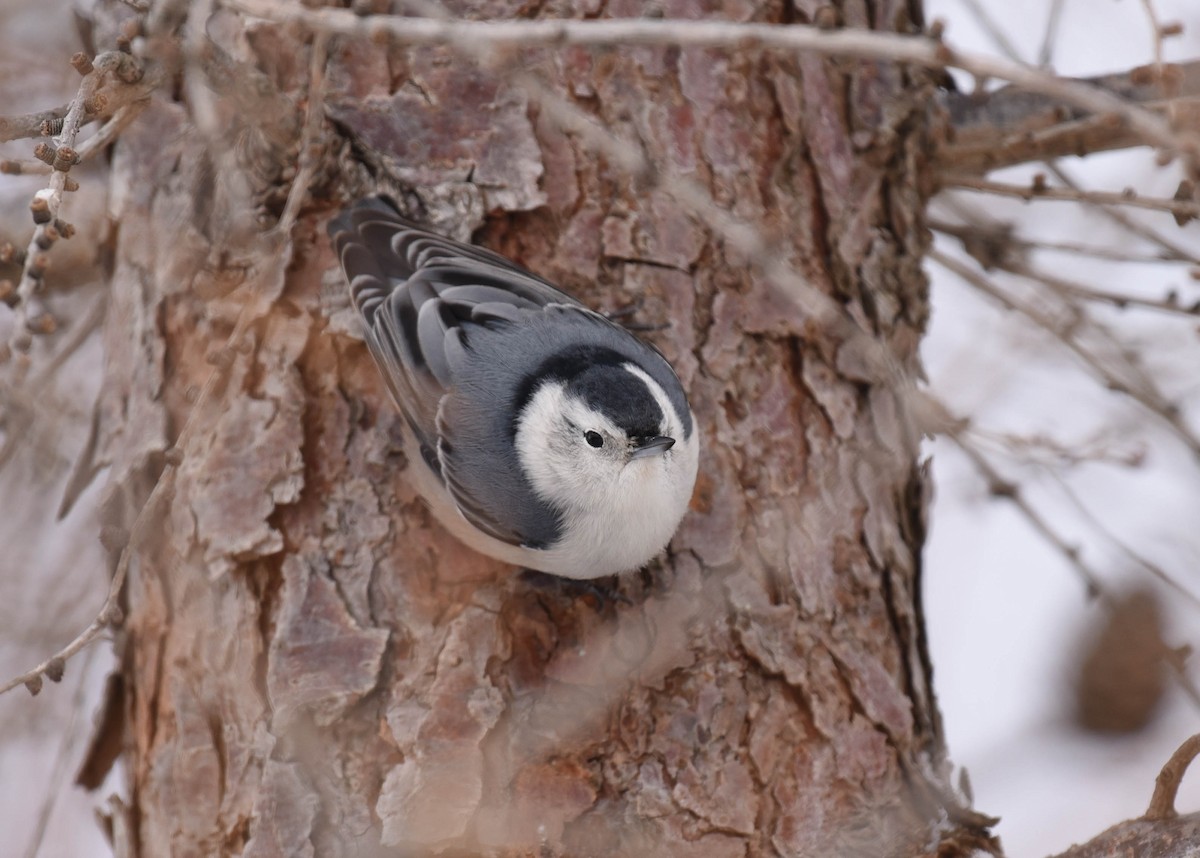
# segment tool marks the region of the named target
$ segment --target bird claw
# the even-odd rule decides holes
[[[573,579],[524,568],[521,573],[522,579],[531,586],[544,592],[554,592],[561,596],[575,600],[591,596],[597,603],[597,610],[601,612],[618,603],[629,607],[634,603],[619,590],[621,577],[615,575],[594,579]]]

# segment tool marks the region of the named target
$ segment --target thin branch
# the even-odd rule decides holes
[[[1054,529],[1046,518],[1026,500],[1018,485],[1004,478],[973,443],[966,436],[967,421],[948,419],[941,431],[956,444],[984,479],[992,495],[1009,502],[1022,516],[1033,529],[1055,548],[1084,582],[1089,598],[1107,598],[1107,592],[1102,583],[1100,573],[1084,560],[1079,546],[1071,543]]]
[[[986,235],[980,234],[984,227],[951,223],[931,216],[926,224],[935,231],[955,238],[964,243],[973,239],[988,241],[1001,241],[1012,245],[1015,252],[1024,253],[1039,251],[1062,253],[1124,263],[1145,264],[1177,263],[1194,264],[1193,260],[1166,250],[1160,253],[1139,253],[1077,242],[1060,242],[1035,240],[1015,235],[1010,229],[1000,227]]]
[[[1002,262],[997,267],[1001,270],[1046,286],[1065,296],[1109,305],[1122,309],[1129,307],[1139,307],[1181,316],[1194,317],[1200,315],[1200,299],[1186,306],[1180,303],[1174,292],[1163,298],[1148,298],[1130,294],[1099,289],[1039,271],[1024,263]]]
[[[1162,48],[1163,38],[1163,30],[1151,0],[1140,0],[1142,5],[1148,17],[1152,31],[1152,48],[1154,56],[1154,63],[1157,68],[1163,68],[1163,52]]]
[[[927,256],[1006,308],[1018,312],[1052,335],[1054,339],[1074,353],[1109,389],[1128,396],[1167,425],[1196,456],[1200,456],[1200,440],[1187,424],[1182,416],[1179,408],[1164,397],[1150,378],[1130,367],[1138,376],[1132,383],[1116,374],[1096,355],[1079,341],[1077,331],[1080,326],[1078,317],[1065,325],[1046,313],[1012,297],[971,266],[946,255],[932,247]]]
[[[1057,40],[1059,25],[1064,4],[1064,0],[1053,0],[1047,18],[1046,26],[1037,55],[1037,67],[1046,68],[1050,65]]]
[[[1086,285],[1037,270],[1027,263],[1028,250],[1045,246],[1025,242],[1013,236],[1011,227],[1003,225],[995,227],[967,227],[930,221],[930,226],[939,232],[958,238],[965,252],[971,256],[986,270],[1000,270],[1049,288],[1066,300],[1081,300],[1110,305],[1119,309],[1138,307],[1188,317],[1200,316],[1200,299],[1183,305],[1174,289],[1162,298],[1150,298],[1126,292],[1116,292]],[[1132,259],[1118,251],[1108,251],[1105,258],[1145,262],[1147,259]],[[1155,263],[1163,260],[1151,259]]]
[[[1004,478],[966,436],[969,429],[969,420],[953,417],[948,409],[939,401],[929,398],[927,403],[930,413],[936,415],[940,424],[936,431],[948,437],[959,447],[986,482],[992,494],[1011,503],[1033,529],[1053,547],[1084,582],[1089,598],[1097,598],[1106,609],[1112,608],[1111,596],[1101,582],[1101,577],[1097,570],[1083,558],[1080,548],[1066,539],[1027,501],[1017,484]],[[1180,657],[1168,657],[1163,659],[1180,687],[1196,707],[1200,709],[1200,691],[1192,681]],[[1156,805],[1152,800],[1151,811]]]
[[[149,531],[152,525],[158,527],[158,518],[152,514],[170,491],[174,483],[175,467],[168,463],[136,519],[127,542],[122,550],[103,605],[89,625],[64,647],[32,668],[0,685],[0,695],[24,684],[32,695],[41,691],[43,674],[55,682],[61,679],[66,663],[77,653],[99,638],[109,626],[119,624],[124,616],[118,604],[133,553],[132,549]]]
[[[234,362],[216,361],[171,451],[167,451],[163,470],[139,512],[123,546],[104,602],[94,619],[67,645],[32,668],[0,685],[0,696],[23,684],[34,695],[41,690],[43,674],[53,681],[60,679],[66,664],[74,655],[101,637],[109,626],[119,624],[123,618],[119,602],[135,548],[161,524],[156,508],[172,496],[178,467],[185,450],[199,425],[198,417]],[[243,307],[224,347],[224,353],[237,356],[236,345],[241,342],[249,327],[261,315],[262,307],[253,292],[250,299]],[[277,257],[260,270],[275,272],[284,270],[290,244],[284,243]]]
[[[49,262],[47,251],[62,235],[64,227],[58,217],[64,193],[71,185],[68,172],[80,159],[74,147],[77,136],[88,115],[98,113],[100,102],[109,107],[110,95],[100,93],[111,81],[117,81],[112,94],[120,93],[132,103],[134,92],[144,99],[148,91],[140,87],[157,85],[154,81],[147,81],[145,71],[138,60],[120,51],[111,51],[100,55],[86,65],[76,64],[77,68],[85,71],[76,95],[69,104],[53,146],[46,150],[54,166],[48,187],[37,194],[30,206],[36,227],[25,253],[21,275],[16,291],[14,328],[11,342],[2,351],[27,350],[31,331],[52,329],[52,325],[31,325],[38,310],[33,303],[33,297],[40,287]]]
[[[77,149],[78,163],[85,163],[98,153],[104,151],[124,131],[149,103],[147,98],[122,107],[102,126]],[[5,161],[1,172],[26,175],[50,174],[54,168],[40,160],[32,159],[19,161]]]
[[[1019,105],[1004,105],[984,99],[981,113],[965,121],[983,123],[978,125],[955,124],[954,131],[938,148],[936,157],[940,169],[974,173],[983,173],[1015,165],[1068,156],[1082,157],[1089,154],[1137,147],[1145,144],[1144,138],[1109,114],[1073,117],[1061,106],[1041,100],[1025,100]],[[1175,128],[1200,127],[1200,98],[1194,95],[1144,103],[1147,110],[1170,119]],[[949,105],[973,99],[960,93],[939,94],[943,104]]]
[[[991,40],[1004,55],[1013,61],[1021,61],[1021,56],[1013,43],[979,0],[960,0]]]
[[[147,67],[144,76],[139,78],[133,73],[135,58],[122,52],[112,51],[98,56],[91,64],[96,68],[104,67],[103,71],[118,71],[117,77],[98,82],[94,95],[101,97],[92,101],[78,122],[81,127],[115,113],[122,107],[146,99],[157,87],[162,79],[161,71],[152,66]],[[67,104],[38,112],[16,116],[0,116],[0,142],[18,139],[56,136],[72,107],[79,103],[77,97]],[[88,71],[85,78],[93,73]]]
[[[1200,203],[1182,200],[1142,197],[1130,191],[1121,193],[1080,190],[1072,188],[1059,188],[1035,184],[1029,185],[1017,185],[984,179],[971,175],[949,173],[940,175],[941,187],[967,190],[1021,199],[1027,202],[1035,200],[1063,201],[1076,203],[1085,202],[1103,205],[1117,205],[1169,213],[1179,218],[1192,219],[1200,216]]]
[[[1096,532],[1100,533],[1130,561],[1144,570],[1181,596],[1196,608],[1200,608],[1200,598],[1159,565],[1151,561],[1115,535],[1086,505],[1075,491],[1060,474],[1051,469],[1046,469],[1064,495],[1076,510]]]
[[[6,116],[0,115],[0,143],[17,139],[51,136],[48,132],[67,115],[70,103],[46,110],[15,116]]]
[[[1093,86],[1061,78],[1019,62],[959,50],[938,39],[854,29],[831,31],[807,25],[780,25],[673,19],[467,21],[380,15],[359,16],[349,9],[313,8],[271,0],[222,0],[223,5],[251,16],[364,39],[386,38],[406,44],[455,44],[465,49],[553,47],[576,45],[619,47],[650,45],[736,49],[768,49],[909,63],[930,68],[958,68],[980,77],[1004,80],[1096,114],[1114,114],[1129,125],[1147,143],[1184,156],[1191,167],[1200,164],[1200,136],[1175,130],[1160,117],[1127,100]]]
[[[1016,86],[1006,86],[994,91],[957,92],[941,91],[937,99],[949,116],[954,132],[940,143],[937,155],[940,168],[979,173],[1027,162],[1133,147],[1147,143],[1138,131],[1112,115],[1081,111],[1060,100]],[[1104,91],[1159,115],[1175,129],[1200,128],[1200,60],[1187,63],[1133,68],[1129,71],[1075,79],[1079,83]]]
[[[1138,237],[1161,248],[1174,258],[1185,260],[1196,265],[1200,265],[1200,257],[1188,247],[1180,244],[1158,230],[1142,223],[1117,207],[1101,205],[1085,200],[1085,204],[1121,228]],[[1082,190],[1082,185],[1058,162],[1048,162],[1046,166],[1050,173],[1067,187],[1077,190]]]
[[[932,397],[926,397],[926,412],[935,421],[932,431],[950,438],[969,460],[986,483],[993,496],[1008,501],[1022,516],[1030,526],[1052,546],[1084,582],[1089,598],[1097,598],[1106,609],[1112,608],[1111,595],[1102,584],[1099,572],[1084,559],[1079,546],[1072,543],[1056,530],[1044,516],[1026,500],[1019,485],[1003,477],[968,437],[971,430],[968,419],[954,417],[946,406]],[[1177,655],[1164,660],[1178,684],[1196,707],[1200,709],[1200,691],[1192,681],[1180,657]],[[1164,581],[1191,599],[1196,599],[1164,573]],[[1152,811],[1157,805],[1151,802]]]
[[[320,162],[320,154],[316,143],[324,118],[325,70],[327,61],[328,33],[315,33],[311,47],[310,76],[307,102],[299,150],[298,168],[277,227],[281,234],[289,237]]]
[[[36,858],[41,849],[51,816],[57,800],[61,793],[72,751],[79,733],[79,727],[86,701],[87,681],[87,673],[94,650],[86,655],[80,671],[80,676],[70,703],[70,717],[57,751],[47,788],[47,793],[42,802],[34,825],[32,838],[24,853],[24,858]]]
[[[1112,439],[1103,437],[1103,433],[1098,433],[1090,438],[1064,442],[1044,434],[1027,435],[975,428],[972,433],[983,442],[987,442],[1010,458],[1026,464],[1039,466],[1057,475],[1059,468],[1068,468],[1083,464],[1103,463],[1124,468],[1137,468],[1145,459],[1145,447],[1123,450],[1115,447]]]

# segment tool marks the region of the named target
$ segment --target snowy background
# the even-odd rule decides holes
[[[930,443],[937,492],[927,553],[926,602],[937,688],[953,760],[969,771],[977,809],[1003,817],[997,829],[1010,857],[1054,853],[1146,808],[1158,769],[1183,738],[1200,729],[1200,711],[1173,685],[1149,728],[1132,735],[1103,737],[1083,732],[1073,722],[1074,688],[1081,650],[1104,618],[1075,573],[1006,503],[992,498],[966,458],[949,442]],[[934,313],[924,356],[933,391],[990,433],[1052,436],[1068,447],[1086,444],[1118,456],[1142,453],[1140,467],[1087,462],[1065,469],[1031,465],[996,443],[989,458],[1057,528],[1084,546],[1084,555],[1113,590],[1153,582],[1087,521],[1063,492],[1061,478],[1111,534],[1154,560],[1192,592],[1200,591],[1200,468],[1182,444],[1125,401],[1105,392],[1058,343],[931,264]],[[62,524],[54,525],[54,507],[26,503],[23,488],[34,481],[65,485],[73,453],[82,447],[102,354],[93,341],[80,350],[37,401],[60,414],[54,432],[33,439],[40,455],[17,456],[0,471],[0,674],[11,675],[41,659],[85,626],[103,600],[105,564],[95,536],[95,490],[86,495]],[[62,687],[49,687],[36,700],[19,691],[0,698],[0,826],[3,855],[26,855],[41,819],[49,821],[38,855],[48,858],[108,856],[92,810],[120,785],[115,776],[94,796],[71,788],[112,655],[101,645],[70,662]],[[78,79],[65,61],[76,49],[66,4],[0,0],[0,113],[34,110],[67,100]],[[1135,0],[1066,0],[1054,45],[1053,66],[1066,75],[1089,75],[1126,69],[1153,60],[1153,37],[1144,6]],[[1191,425],[1200,428],[1200,351],[1196,321],[1147,311],[1097,313],[1144,355],[1159,384],[1183,404]],[[955,200],[1017,224],[1022,236],[1146,251],[1148,246],[1078,205],[1042,201],[1027,205],[960,193]],[[1045,253],[1033,258],[1047,269],[1095,286],[1161,296],[1173,286],[1186,301],[1200,298],[1200,287],[1181,265],[1137,265]],[[1090,188],[1118,191],[1129,185],[1169,198],[1180,180],[1176,169],[1156,167],[1148,149],[1063,162]],[[1022,59],[1036,61],[1044,36],[1051,0],[980,0]],[[946,19],[948,40],[961,48],[999,54],[997,43],[966,0],[928,0],[928,14]],[[1186,33],[1165,43],[1166,59],[1200,58],[1200,10],[1194,0],[1153,0],[1161,21],[1183,21]],[[11,235],[24,234],[29,194],[41,183],[0,177],[0,229]],[[1200,611],[1178,595],[1164,594],[1170,643],[1200,643]],[[1167,215],[1141,218],[1200,255],[1200,224],[1177,228]],[[1200,775],[1191,774],[1178,801],[1181,810],[1200,810]],[[28,144],[0,145],[0,157],[24,157]],[[1006,182],[1028,182],[1033,168],[1001,173]],[[945,253],[961,256],[955,241],[938,244]]]
[[[969,772],[978,810],[1003,817],[996,829],[1009,856],[1037,856],[1060,851],[1119,821],[1145,813],[1156,775],[1173,750],[1200,727],[1200,710],[1172,682],[1154,721],[1144,730],[1124,737],[1088,734],[1073,723],[1074,687],[1082,648],[1103,622],[1103,610],[1088,600],[1078,575],[1007,503],[993,499],[967,459],[950,441],[930,444],[937,495],[927,550],[926,602],[937,691],[953,760]],[[1110,534],[1157,563],[1193,593],[1200,593],[1200,466],[1182,442],[1128,402],[1104,390],[1059,343],[931,264],[934,324],[922,350],[932,389],[958,411],[996,432],[1053,436],[1069,447],[1096,440],[1114,454],[1146,452],[1140,468],[1092,463],[1058,474]],[[1153,34],[1144,5],[1132,0],[1066,0],[1051,63],[1062,75],[1085,76],[1118,71],[1153,61]],[[1193,429],[1200,428],[1200,331],[1196,319],[1145,311],[1095,311],[1126,343],[1140,350],[1159,385],[1181,403]],[[1114,592],[1155,582],[1080,514],[1049,472],[1000,455],[989,458],[1056,527],[1083,546],[1083,554]],[[959,192],[955,200],[985,209],[990,218],[1015,223],[1022,237],[1152,253],[1156,248],[1074,203],[1009,201]],[[1200,284],[1190,279],[1187,266],[1132,264],[1042,252],[1032,262],[1054,273],[1094,287],[1159,297],[1176,288],[1185,305],[1200,298]],[[1176,167],[1156,168],[1150,149],[1063,160],[1062,165],[1090,189],[1119,191],[1131,185],[1147,196],[1172,197],[1181,177]],[[1037,62],[1052,4],[1047,0],[982,1],[1002,35],[1026,62]],[[948,22],[947,40],[974,51],[1002,53],[965,0],[929,0],[926,13]],[[1192,0],[1153,0],[1159,20],[1183,22],[1185,34],[1163,42],[1165,60],[1200,59],[1200,6]],[[1170,644],[1200,643],[1200,609],[1161,587]],[[1137,218],[1200,256],[1200,223],[1178,228],[1169,215],[1149,213]],[[1200,772],[1191,772],[1176,803],[1181,812],[1200,810]],[[1024,185],[1040,167],[1000,171],[993,178]],[[942,250],[961,257],[956,241],[939,241]]]

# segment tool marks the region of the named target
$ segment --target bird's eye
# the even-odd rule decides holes
[[[585,438],[588,444],[597,449],[603,445],[603,439],[601,435],[594,431],[587,431],[585,434]]]

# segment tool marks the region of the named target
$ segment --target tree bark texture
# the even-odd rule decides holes
[[[109,525],[126,532],[157,480],[149,538],[135,539],[122,638],[124,741],[131,803],[113,819],[119,854],[148,856],[409,854],[754,856],[957,855],[992,844],[985,825],[952,789],[924,640],[919,594],[926,479],[901,394],[869,377],[844,336],[814,322],[753,265],[700,225],[653,176],[630,176],[559,127],[534,95],[452,50],[332,40],[325,82],[325,152],[309,204],[283,253],[253,214],[277,215],[303,118],[312,34],[222,12],[207,27],[224,50],[225,85],[165,92],[116,146],[112,208],[116,230],[100,435],[110,481]],[[621,581],[614,602],[538,583],[459,545],[433,522],[404,480],[398,416],[357,332],[323,229],[336,207],[378,183],[462,237],[469,232],[604,311],[630,306],[682,377],[702,427],[702,466],[692,508],[661,564]],[[733,216],[762,226],[778,252],[915,374],[929,304],[922,268],[931,78],[888,64],[773,54],[643,47],[608,51],[540,50],[507,59],[672,171],[700,184]],[[665,16],[811,22],[817,2],[670,1]],[[846,26],[915,31],[920,11],[904,0],[845,0],[837,11]],[[539,16],[642,15],[641,2],[583,0],[539,5]],[[449,13],[465,17],[529,14],[518,2],[450,2]]]

